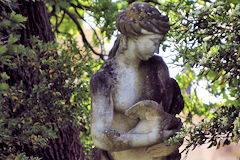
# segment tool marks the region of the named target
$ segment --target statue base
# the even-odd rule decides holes
[[[143,147],[134,149],[127,150],[116,152],[110,152],[110,154],[113,158],[113,160],[180,160],[181,155],[180,154],[178,151],[178,147],[180,146],[172,145],[167,145],[163,143],[161,143],[159,144],[147,147]]]

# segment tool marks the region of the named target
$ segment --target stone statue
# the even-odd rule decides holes
[[[177,148],[180,146],[164,144],[164,140],[175,134],[182,127],[182,123],[180,119],[175,117],[183,108],[184,102],[178,85],[176,81],[169,77],[168,69],[161,57],[153,54],[158,52],[159,46],[170,27],[168,21],[168,17],[161,15],[159,11],[153,6],[147,3],[141,2],[132,3],[126,10],[118,14],[116,24],[118,29],[121,33],[118,37],[109,55],[109,59],[105,61],[101,68],[95,73],[91,79],[90,85],[92,106],[91,117],[91,131],[93,142],[98,149],[95,150],[95,160],[180,160],[180,155]]]

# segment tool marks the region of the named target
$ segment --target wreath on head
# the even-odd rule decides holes
[[[145,2],[136,2],[132,4],[128,7],[128,8],[124,10],[117,15],[116,24],[118,30],[123,34],[127,36],[137,36],[143,34],[141,29],[144,29],[150,32],[151,32],[164,35],[169,31],[170,27],[170,25],[168,21],[170,19],[166,16],[162,15],[161,14],[154,6]]]

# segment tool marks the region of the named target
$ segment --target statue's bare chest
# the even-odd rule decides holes
[[[116,82],[113,88],[115,90],[113,91],[114,109],[119,112],[124,113],[126,110],[139,101],[144,100],[153,100],[159,103],[163,100],[164,100],[164,105],[169,106],[171,102],[171,101],[167,100],[166,95],[168,88],[167,84],[169,80],[167,69],[165,71],[164,67],[159,67],[151,66],[151,62],[141,65],[143,67],[133,68],[121,67],[121,69],[117,69],[116,75],[117,84]],[[171,93],[169,93],[169,96],[171,100]]]
[[[133,68],[122,68],[121,71],[118,72],[117,77],[117,82],[118,82],[114,87],[114,96],[113,94],[114,108],[115,110],[123,113],[130,107],[138,101],[140,95],[139,95],[141,88],[139,80],[138,75],[135,69]]]

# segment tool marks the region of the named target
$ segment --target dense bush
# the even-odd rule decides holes
[[[8,159],[24,157],[27,159],[24,152],[30,147],[34,150],[35,149],[47,147],[49,140],[57,138],[57,133],[60,128],[64,128],[70,123],[76,126],[80,131],[80,138],[87,154],[92,146],[90,138],[89,126],[90,97],[89,92],[89,80],[95,69],[99,66],[99,62],[93,59],[89,51],[83,48],[79,48],[76,41],[70,37],[66,39],[61,43],[53,43],[55,42],[44,43],[36,37],[33,36],[30,41],[30,46],[25,46],[19,43],[20,39],[19,30],[24,27],[23,23],[27,19],[21,15],[14,12],[9,12],[2,10],[0,16],[0,33],[1,37],[0,54],[0,136],[0,159]]]

